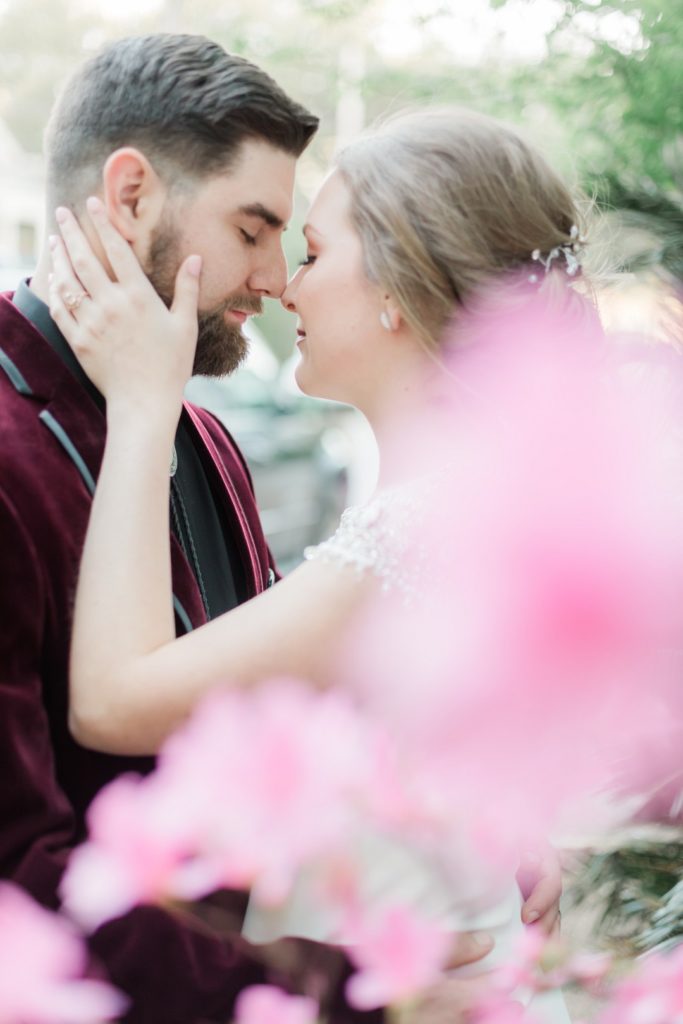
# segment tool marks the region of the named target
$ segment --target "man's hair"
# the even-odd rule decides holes
[[[181,179],[199,180],[228,169],[245,139],[258,139],[298,157],[318,127],[318,118],[294,101],[261,69],[241,57],[229,54],[218,44],[200,35],[154,34],[117,40],[85,63],[70,79],[56,105],[46,133],[50,204],[77,204],[98,186],[103,165],[111,152],[122,146],[134,146],[144,152],[167,185]]]

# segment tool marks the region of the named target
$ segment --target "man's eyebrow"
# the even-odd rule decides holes
[[[260,202],[256,202],[242,206],[238,209],[238,213],[251,217],[257,217],[263,220],[269,226],[275,228],[283,228],[284,224],[283,220]]]

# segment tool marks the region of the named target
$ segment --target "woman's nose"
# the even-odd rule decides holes
[[[289,280],[281,296],[280,300],[284,308],[288,311],[293,313],[296,312],[295,295],[297,286],[296,283],[299,271],[297,271]]]

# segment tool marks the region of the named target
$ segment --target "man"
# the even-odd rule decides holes
[[[291,214],[295,162],[317,128],[317,119],[287,97],[264,72],[201,37],[161,35],[119,40],[77,71],[57,104],[47,134],[49,226],[55,206],[67,205],[81,215],[87,195],[97,193],[161,296],[170,302],[177,266],[190,251],[203,256],[196,372],[217,375],[232,371],[246,352],[239,325],[269,297],[279,297],[287,280],[280,235]],[[85,810],[98,789],[123,771],[150,771],[151,759],[107,757],[81,748],[69,731],[67,677],[72,602],[80,555],[105,437],[104,403],[50,318],[46,305],[50,261],[46,250],[31,281],[0,301],[0,750],[0,874],[18,882],[48,907],[58,905],[57,889],[70,849],[85,835]],[[234,442],[210,415],[186,405],[169,458],[174,598],[178,632],[185,632],[260,592],[276,578],[258,518],[248,473]],[[130,1024],[175,1024],[228,1019],[237,991],[268,976],[256,953],[238,939],[240,906],[232,906],[234,931],[220,939],[195,931],[160,910],[145,908],[105,927],[93,937],[92,948],[111,979],[131,996]],[[334,1022],[355,1019],[339,999],[331,1012]],[[457,960],[475,959],[487,951],[464,948]],[[288,982],[292,972],[282,965],[280,973]],[[75,309],[82,297],[68,297]]]

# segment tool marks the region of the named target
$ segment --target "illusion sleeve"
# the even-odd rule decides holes
[[[305,549],[304,558],[308,560],[322,560],[356,569],[360,574],[371,573],[379,580],[383,591],[396,593],[409,602],[415,595],[418,584],[423,554],[414,525],[420,516],[424,495],[416,487],[404,487],[382,492],[367,504],[349,507],[343,513],[337,530],[330,538],[317,545]]]

